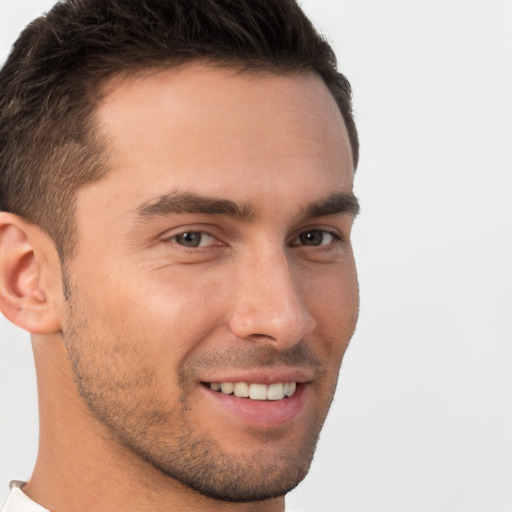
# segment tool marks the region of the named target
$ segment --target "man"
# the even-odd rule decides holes
[[[341,362],[358,317],[358,285],[349,234],[359,207],[353,193],[353,177],[358,158],[358,141],[351,110],[350,85],[336,70],[335,56],[293,0],[74,0],[60,3],[22,33],[0,75],[0,303],[3,315],[32,334],[40,403],[40,450],[30,482],[14,484],[4,511],[284,511],[284,496],[306,476],[320,431],[334,393]]]

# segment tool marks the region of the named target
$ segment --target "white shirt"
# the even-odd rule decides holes
[[[13,481],[10,485],[11,491],[6,502],[5,503],[0,512],[51,512],[34,502],[22,492],[21,487],[25,482]]]
[[[33,501],[26,495],[22,492],[21,487],[26,482],[12,481],[10,485],[11,491],[6,502],[5,503],[0,512],[50,512],[49,510],[44,508]],[[288,512],[292,512],[289,509]]]

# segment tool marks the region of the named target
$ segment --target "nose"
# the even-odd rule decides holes
[[[236,281],[237,291],[234,295],[236,300],[230,316],[229,326],[231,330],[239,339],[252,340],[265,340],[270,341],[277,347],[284,349],[292,346],[311,333],[315,329],[316,323],[314,319],[306,309],[294,283],[294,278],[285,254],[281,251],[273,251],[266,254],[253,255],[249,262],[239,268],[239,275]]]

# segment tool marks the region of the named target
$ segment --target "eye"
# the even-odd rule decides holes
[[[216,240],[213,236],[207,233],[198,231],[192,231],[188,232],[184,232],[169,238],[170,241],[187,248],[193,248],[210,246],[215,244]]]
[[[339,238],[334,234],[328,231],[322,230],[309,230],[302,233],[292,241],[292,246],[300,245],[309,246],[324,246],[328,245],[332,243]]]

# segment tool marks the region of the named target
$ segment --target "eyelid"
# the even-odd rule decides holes
[[[292,237],[289,244],[293,247],[300,246],[304,247],[317,248],[321,247],[325,248],[334,244],[334,243],[341,242],[346,238],[340,233],[340,231],[331,227],[329,228],[321,226],[313,226],[309,227],[303,228]],[[303,234],[315,231],[321,232],[325,235],[326,234],[330,235],[332,239],[329,243],[317,245],[313,245],[309,246],[305,244],[301,243],[295,243]]]
[[[208,249],[208,248],[224,244],[218,235],[212,233],[213,229],[209,229],[203,226],[181,226],[179,227],[168,230],[159,237],[162,242],[167,243],[172,243],[181,248],[187,250],[193,250]],[[211,244],[195,247],[190,247],[177,243],[175,239],[181,235],[187,234],[185,233],[195,233],[207,236],[213,240]]]
[[[176,244],[184,247],[193,249],[200,248],[209,247],[215,244],[215,237],[205,232],[191,231],[187,231],[180,234],[176,235],[171,238]],[[191,234],[195,235],[199,235],[198,245],[187,245],[184,243],[180,243],[179,239]]]

